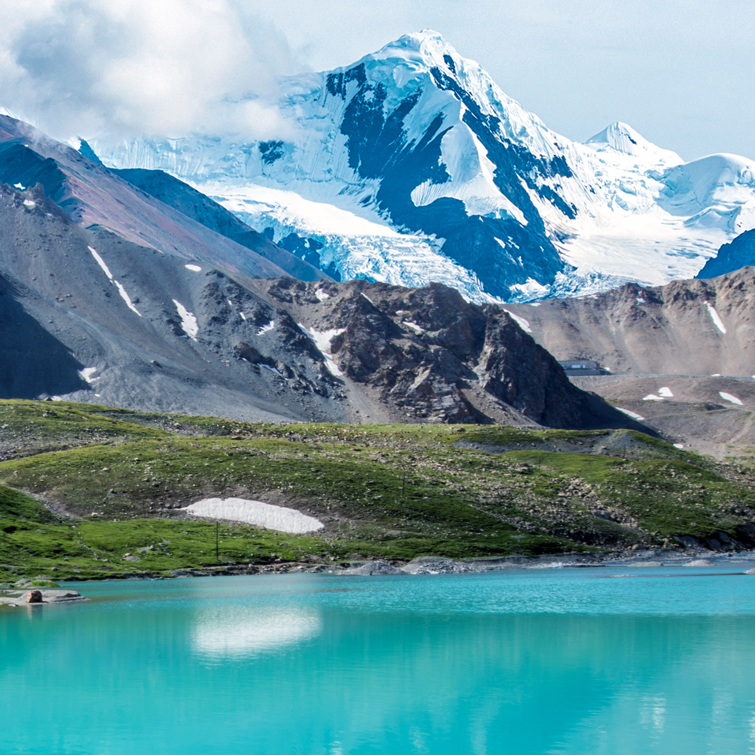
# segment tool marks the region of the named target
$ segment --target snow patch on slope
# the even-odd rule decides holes
[[[617,407],[618,410],[631,418],[640,421],[644,421],[645,418],[638,414],[629,410]]]
[[[182,509],[187,512],[196,516],[246,523],[273,530],[294,534],[300,534],[319,530],[324,527],[323,523],[294,509],[269,504],[258,501],[235,498],[220,499],[216,498],[208,498],[192,504]]]
[[[196,342],[198,333],[198,323],[197,318],[180,303],[174,299],[172,300],[175,305],[182,322],[182,328],[187,335]]]
[[[736,405],[743,406],[743,402],[738,398],[729,393],[725,392],[719,392],[719,396],[725,400]]]
[[[81,369],[78,373],[83,380],[89,384],[91,384],[96,380],[101,379],[98,377],[93,377],[94,373],[95,373],[100,369],[97,367],[88,367]]]
[[[126,291],[122,284],[115,279],[113,282],[117,288],[121,297],[125,302],[129,309],[141,317],[142,315],[134,305],[129,295]]]
[[[264,325],[258,329],[257,334],[259,336],[271,331],[275,328],[275,321],[271,320],[270,322]]]
[[[524,318],[513,313],[506,309],[503,310],[519,325],[519,327],[523,330],[528,333],[532,333],[529,321]]]
[[[121,297],[130,309],[140,317],[143,315],[137,310],[128,294],[122,284],[115,280],[110,270],[100,255],[96,251],[96,250],[89,245],[88,249],[108,278],[116,287]]]
[[[312,328],[308,329],[301,324],[298,324],[300,329],[308,335],[314,342],[325,359],[326,365],[330,372],[339,378],[344,375],[332,358],[331,347],[331,342],[334,337],[343,333],[346,328],[336,329],[331,329],[324,331],[318,331]]]
[[[726,328],[718,313],[714,307],[710,303],[706,301],[705,305],[710,316],[714,324],[718,329],[721,333],[726,334]]]

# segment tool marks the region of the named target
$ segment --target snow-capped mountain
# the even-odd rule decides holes
[[[436,281],[451,284],[472,300],[530,300],[546,296],[592,293],[630,280],[656,285],[695,275],[722,244],[755,225],[755,163],[733,155],[715,155],[685,164],[677,154],[654,146],[625,124],[615,123],[581,145],[550,131],[538,118],[507,97],[478,64],[463,58],[434,31],[407,35],[344,69],[286,79],[281,86],[280,108],[295,125],[296,138],[250,143],[211,135],[118,142],[100,138],[92,144],[105,163],[113,167],[163,169],[193,184],[292,252],[340,278],[360,277],[411,286]]]

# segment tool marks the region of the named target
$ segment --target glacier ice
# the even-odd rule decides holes
[[[186,180],[278,243],[296,245],[296,253],[314,255],[321,267],[344,279],[359,278],[411,286],[443,281],[474,301],[531,301],[551,296],[588,295],[632,280],[649,286],[694,276],[723,243],[755,225],[755,167],[751,161],[733,155],[713,155],[687,163],[673,152],[653,145],[625,123],[615,122],[581,145],[557,134],[503,92],[477,63],[463,58],[434,31],[406,35],[352,65],[329,72],[307,74],[282,80],[279,106],[298,125],[296,138],[250,143],[233,136],[210,134],[179,138],[99,139],[93,146],[106,163],[118,168],[160,168]]]

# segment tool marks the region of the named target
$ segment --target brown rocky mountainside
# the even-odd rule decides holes
[[[358,386],[373,410],[400,421],[465,422],[521,422],[521,417],[548,427],[591,427],[624,426],[627,419],[593,395],[575,389],[551,355],[531,339],[502,309],[492,306],[479,306],[465,301],[457,291],[436,283],[417,290],[361,281],[305,284],[288,278],[272,282],[258,281],[269,299],[282,301],[288,310],[311,333],[348,382]]]
[[[612,403],[643,418],[644,422],[682,445],[722,458],[732,456],[755,460],[755,348],[755,269],[746,267],[714,279],[677,281],[661,287],[643,287],[632,283],[602,294],[567,300],[552,300],[526,305],[506,305],[533,337],[560,360],[592,360],[613,374],[593,377],[579,377],[578,369],[571,372],[573,383],[598,393]]]
[[[752,375],[755,371],[755,269],[748,267],[718,278],[676,281],[661,287],[643,287],[637,284],[628,284],[603,294],[571,299],[550,300],[528,305],[506,305],[506,309],[525,319],[534,338],[560,360],[582,358],[594,360],[613,373],[713,375]]]

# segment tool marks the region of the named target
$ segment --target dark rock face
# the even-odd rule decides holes
[[[755,228],[741,234],[728,243],[721,246],[716,256],[709,259],[695,278],[709,279],[730,273],[746,266],[755,266]]]
[[[755,270],[747,267],[714,279],[677,281],[658,287],[645,287],[634,283],[591,297],[546,300],[535,305],[506,305],[508,309],[528,321],[534,338],[560,360],[580,358],[593,360],[613,373],[702,375],[751,375],[755,372],[752,355],[755,344],[755,331],[752,326],[755,283]]]
[[[538,179],[573,175],[562,155],[548,160],[535,155],[505,136],[499,120],[495,116],[485,114],[453,68],[447,73],[437,68],[431,69],[424,88],[449,92],[464,105],[464,122],[481,142],[495,168],[494,182],[524,214],[526,224],[510,218],[468,214],[463,201],[450,198],[439,198],[427,206],[416,206],[411,197],[412,189],[427,180],[437,185],[451,180],[442,159],[441,144],[443,137],[453,127],[442,111],[431,119],[423,135],[415,143],[408,138],[405,120],[423,97],[420,89],[385,113],[387,94],[384,84],[371,82],[362,63],[348,70],[327,75],[325,96],[344,99],[345,106],[339,132],[347,139],[349,165],[363,178],[380,182],[373,203],[397,226],[419,231],[445,239],[444,252],[457,263],[473,271],[483,283],[486,291],[505,300],[511,297],[510,285],[524,283],[531,278],[548,285],[565,266],[552,242],[546,234],[544,224],[530,197],[527,189],[539,194],[567,217],[576,217],[576,210],[557,193]],[[349,81],[358,85],[351,95],[347,94]]]
[[[34,604],[35,603],[42,603],[43,599],[41,591],[37,590],[32,590],[26,594],[25,599],[26,603]]]
[[[640,427],[596,397],[573,387],[556,361],[514,322],[506,312],[495,306],[479,306],[465,301],[457,291],[436,283],[419,290],[356,281],[344,284],[292,285],[284,291],[275,283],[267,291],[288,301],[302,319],[310,321],[314,330],[333,334],[329,343],[333,360],[346,377],[372,391],[381,404],[396,416],[412,421],[449,422],[456,423],[514,421],[514,413],[538,424],[553,427]],[[328,295],[321,303],[316,293]]]

